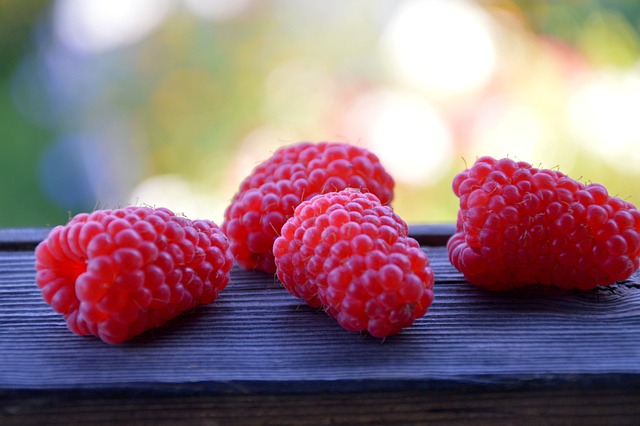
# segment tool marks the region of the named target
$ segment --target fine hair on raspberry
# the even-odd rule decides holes
[[[300,204],[282,229],[282,235],[274,242],[274,252],[278,278],[292,295],[304,299],[310,306],[321,307],[343,327],[351,331],[367,331],[375,337],[385,337],[400,332],[426,313],[433,300],[434,275],[427,256],[415,239],[408,237],[408,225],[388,206],[382,204],[374,194],[348,190],[318,195]]]
[[[101,210],[76,215],[66,225],[53,228],[46,239],[39,244],[35,251],[36,282],[45,301],[57,312],[63,315],[70,330],[79,335],[95,335],[107,343],[119,344],[136,336],[149,329],[160,326],[184,312],[202,304],[212,303],[229,282],[233,261],[227,239],[215,223],[207,220],[191,220],[176,215],[166,208],[132,207],[112,210]]]
[[[628,278],[638,269],[640,261],[640,213],[632,203],[610,195],[604,186],[597,183],[583,184],[556,170],[536,168],[525,162],[504,158],[481,157],[471,167],[458,174],[453,180],[453,191],[459,198],[459,209],[455,233],[448,243],[449,258],[454,266],[461,271],[469,282],[494,290],[503,290],[533,284],[552,285],[569,289],[573,288],[585,290],[608,285]]]
[[[243,268],[275,273],[275,266],[272,250],[274,241],[278,236],[283,225],[301,202],[319,194],[353,188],[376,195],[384,205],[390,203],[393,197],[394,181],[384,168],[375,154],[363,148],[340,142],[298,143],[281,147],[270,157],[259,165],[245,178],[225,211],[221,228],[229,238],[231,250],[238,264]]]

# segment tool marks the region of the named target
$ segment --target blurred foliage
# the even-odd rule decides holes
[[[516,0],[515,3],[521,8],[533,30],[537,33],[555,37],[579,48],[593,63],[598,65],[631,66],[637,62],[640,51],[639,39],[640,29],[640,2],[633,0],[575,0],[558,2],[552,1],[539,1]]]
[[[33,32],[39,21],[43,18],[43,14],[50,2],[46,0],[31,0],[27,1],[19,0],[0,0],[0,77],[3,77],[12,71],[28,49],[32,48],[31,41],[33,37]]]
[[[67,218],[65,211],[51,202],[42,192],[38,180],[38,154],[49,142],[52,136],[50,132],[31,123],[15,109],[11,93],[11,83],[12,73],[27,51],[33,48],[32,42],[35,29],[46,13],[49,1],[0,0],[0,185],[0,226],[30,226],[57,223]]]
[[[353,0],[332,4],[308,0],[253,1],[149,0],[101,2],[93,0],[0,0],[0,227],[63,224],[71,213],[128,203],[168,203],[169,207],[218,219],[244,174],[280,145],[303,140],[344,140],[371,148],[401,176],[404,170],[398,154],[423,156],[424,168],[408,161],[417,171],[398,179],[394,207],[409,222],[454,222],[457,203],[449,185],[453,176],[480,155],[510,156],[547,167],[558,167],[573,177],[605,183],[613,193],[637,203],[640,196],[639,170],[620,166],[621,161],[640,161],[640,133],[632,111],[640,105],[640,2],[629,0],[528,1],[524,0],[406,0],[401,2]],[[120,45],[91,50],[81,48],[98,25],[125,34],[127,29],[107,20],[133,3],[147,4],[148,12],[163,13],[147,32]],[[442,88],[452,82],[464,88],[447,92]],[[426,78],[431,78],[443,85],[438,92]],[[138,10],[141,29],[147,16]],[[484,66],[489,75],[472,75]],[[246,10],[227,12],[241,4]],[[64,39],[76,31],[78,40]]]

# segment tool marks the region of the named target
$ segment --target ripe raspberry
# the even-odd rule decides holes
[[[274,241],[279,234],[282,226],[292,214],[297,205],[317,194],[344,189],[348,187],[375,194],[385,204],[392,201],[394,182],[390,175],[386,172],[376,156],[365,149],[343,143],[323,142],[315,144],[308,142],[302,142],[279,148],[271,157],[256,167],[243,182],[226,210],[221,228],[230,240],[232,251],[239,265],[247,269],[256,269],[271,273],[276,272],[272,250]]]
[[[146,330],[162,325],[180,314],[201,304],[210,304],[229,281],[233,258],[228,248],[228,241],[216,224],[205,220],[192,221],[175,215],[166,208],[129,207],[116,210],[102,210],[76,215],[66,226],[56,226],[36,249],[36,283],[41,289],[44,300],[65,317],[69,329],[79,335],[95,335],[107,343],[117,344],[130,339]]]
[[[482,157],[471,168],[458,174],[453,181],[453,191],[459,198],[460,207],[456,232],[448,242],[448,249],[451,262],[471,283],[494,290],[501,290],[538,283],[566,288],[590,289],[600,285],[609,285],[627,278],[640,266],[640,213],[632,204],[608,195],[607,190],[600,184],[585,185],[570,178],[558,171],[533,168],[529,163]]]
[[[397,333],[425,314],[433,299],[434,275],[426,255],[420,248],[416,240],[407,236],[408,230],[406,223],[388,206],[383,206],[375,195],[351,190],[318,195],[300,204],[282,229],[282,234],[273,245],[278,277],[290,293],[305,300],[310,306],[321,307],[344,328],[353,331],[367,330],[372,336],[383,337]]]

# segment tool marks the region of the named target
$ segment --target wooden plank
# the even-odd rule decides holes
[[[46,237],[51,228],[47,227],[42,227],[38,228],[0,228],[0,250],[8,251],[33,250],[37,245],[41,241]]]
[[[428,246],[445,246],[450,237],[455,231],[455,225],[451,224],[411,224],[409,227],[409,234],[418,241],[421,245]]]
[[[534,287],[499,294],[468,285],[450,263],[444,246],[424,246],[436,273],[435,300],[427,315],[401,334],[381,340],[343,330],[333,319],[290,296],[272,275],[233,268],[231,284],[212,305],[201,307],[124,345],[110,346],[93,337],[79,337],[68,331],[63,320],[44,303],[34,282],[33,249],[0,251],[0,395],[0,424],[11,419],[38,419],[19,415],[25,403],[61,404],[73,411],[71,402],[87,393],[86,410],[90,415],[106,414],[105,397],[125,401],[162,397],[171,405],[195,396],[196,411],[223,400],[227,405],[251,395],[259,399],[244,401],[256,409],[276,397],[290,401],[289,410],[299,403],[313,406],[313,395],[337,413],[339,402],[330,403],[334,393],[345,395],[356,404],[366,405],[388,396],[390,402],[418,397],[426,414],[453,413],[456,409],[436,395],[475,395],[457,419],[481,409],[470,402],[479,397],[494,398],[493,403],[506,395],[522,395],[521,403],[535,412],[543,416],[549,403],[565,395],[567,411],[576,395],[590,393],[592,401],[575,406],[581,410],[598,407],[596,399],[605,390],[621,401],[620,407],[599,407],[600,414],[618,410],[620,423],[637,413],[640,383],[640,274],[610,287],[584,292]],[[158,408],[154,423],[161,423],[163,410]],[[487,411],[488,419],[499,415],[501,409]],[[400,423],[409,424],[414,411]],[[174,412],[186,412],[188,404]],[[389,416],[394,405],[386,404]]]
[[[32,250],[41,241],[45,238],[51,228],[49,227],[41,227],[37,228],[0,228],[0,250]],[[455,226],[451,224],[416,224],[414,225],[409,225],[410,234],[415,238],[423,245],[439,246],[446,245],[447,241],[454,231]]]
[[[163,396],[120,395],[75,397],[55,396],[35,398],[13,398],[9,401],[5,400],[8,409],[0,410],[0,423],[6,426],[54,425],[101,425],[110,426],[115,424],[169,426],[178,424],[195,425],[289,425],[296,426],[329,424],[334,425],[378,425],[383,424],[418,425],[433,424],[494,426],[498,424],[539,425],[543,424],[606,425],[637,425],[640,414],[640,396],[620,390],[600,389],[596,390],[574,391],[480,392],[438,391],[373,393],[290,394]]]

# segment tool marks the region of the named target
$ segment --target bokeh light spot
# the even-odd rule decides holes
[[[57,0],[54,7],[54,30],[61,41],[70,47],[86,53],[98,53],[137,42],[159,25],[169,13],[173,2],[168,0]]]
[[[551,136],[552,132],[543,114],[538,111],[530,105],[521,103],[507,96],[495,96],[486,100],[478,106],[478,111],[469,133],[472,139],[470,158],[489,155],[499,158],[508,157],[535,163],[541,161],[547,166],[554,162],[558,145]]]
[[[429,1],[411,1],[401,4],[383,36],[382,43],[387,54],[391,59],[400,78],[425,90],[434,95],[449,96],[477,89],[483,86],[493,74],[496,64],[496,48],[491,36],[492,24],[488,15],[476,5],[470,2],[461,0],[433,0]]]
[[[603,71],[586,80],[571,96],[567,105],[567,117],[570,132],[582,146],[615,166],[622,164],[637,164],[640,160],[640,126],[638,116],[640,109],[640,71],[635,70],[627,71]],[[640,169],[636,167],[626,167],[625,170],[630,173],[640,174]]]
[[[202,188],[179,175],[171,174],[150,176],[142,181],[133,189],[129,198],[130,203],[136,205],[147,205],[155,207],[165,207],[177,214],[183,215],[191,219],[205,219],[212,220],[220,225],[223,218],[223,212],[228,201],[217,197],[213,193]]]
[[[410,93],[387,89],[383,89],[362,95],[356,102],[351,113],[349,134],[356,140],[361,138],[363,143],[381,158],[382,163],[397,180],[416,185],[429,185],[438,180],[450,165],[453,149],[450,131],[434,106],[423,97]]]

